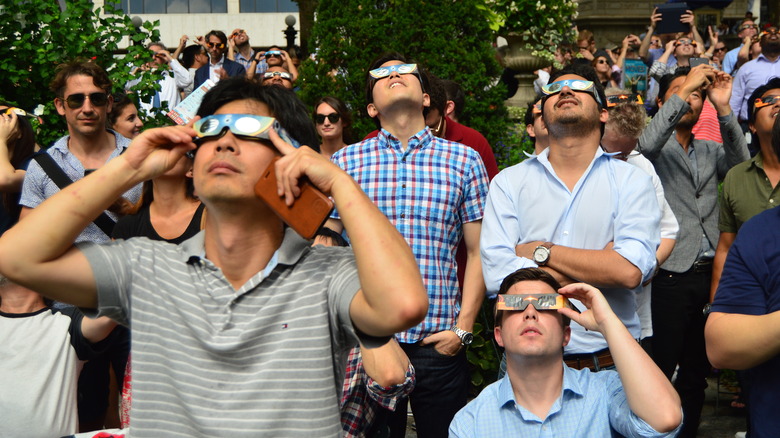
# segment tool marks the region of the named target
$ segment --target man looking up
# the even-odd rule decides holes
[[[722,62],[722,71],[728,74],[732,74],[735,68],[740,50],[744,44],[749,44],[753,37],[757,35],[758,26],[754,23],[753,19],[745,18],[739,26],[737,35],[742,44],[727,52]]]
[[[734,78],[733,93],[730,100],[730,105],[737,114],[739,120],[745,122],[749,121],[748,106],[748,99],[755,89],[764,84],[773,77],[780,77],[780,30],[776,27],[771,27],[760,33],[759,43],[762,51],[756,58],[744,64],[738,71]]]
[[[659,111],[640,136],[638,150],[652,162],[665,189],[665,196],[679,224],[680,229],[674,248],[654,279],[652,287],[653,359],[670,380],[679,364],[675,385],[683,402],[684,422],[680,437],[695,437],[704,400],[705,379],[710,369],[704,349],[704,317],[701,310],[708,301],[713,259],[717,245],[718,183],[730,168],[749,157],[745,140],[728,103],[731,93],[732,77],[707,65],[690,68],[680,68],[660,82],[658,105]],[[698,120],[706,95],[717,112],[723,144],[708,140],[698,140],[692,134],[692,129]]]
[[[227,58],[225,54],[227,51],[227,37],[222,31],[216,30],[212,30],[205,36],[206,46],[210,59],[209,64],[202,66],[195,72],[194,85],[195,90],[208,79],[217,82],[222,79],[246,74],[246,69],[240,64]]]
[[[179,92],[191,87],[193,82],[188,70],[181,65],[178,60],[174,59],[162,43],[152,43],[147,47],[152,53],[152,61],[148,66],[152,68],[163,66],[162,77],[158,81],[161,87],[160,91],[156,92],[151,102],[141,102],[141,107],[148,112],[152,108],[164,108],[166,113],[171,110],[181,102],[181,93]],[[129,82],[126,88],[128,88],[138,80]]]
[[[345,363],[346,351],[360,340],[373,344],[420,322],[427,311],[427,298],[414,257],[406,242],[350,177],[309,147],[294,148],[281,139],[274,125],[297,135],[314,130],[304,105],[290,91],[277,87],[256,87],[244,77],[224,80],[207,93],[199,109],[200,124],[147,130],[136,138],[127,152],[46,202],[0,238],[0,272],[45,295],[97,311],[133,328],[133,357],[133,437],[181,436],[337,436],[341,434],[338,396],[344,371],[335,367]],[[142,238],[72,247],[73,237],[124,189],[155,177],[174,167],[187,151],[194,151],[193,174],[195,190],[209,212],[202,232],[179,246]],[[298,180],[305,177],[341,207],[343,225],[352,237],[352,249],[315,247],[288,228],[255,192],[256,183],[276,158],[276,192],[290,206],[299,192]],[[51,226],[51,217],[59,218],[56,228]]]
[[[261,75],[262,80],[261,85],[266,86],[273,85],[280,86],[287,89],[293,89],[293,77],[286,69],[279,65],[267,68],[269,69]]]
[[[649,175],[637,168],[607,155],[599,146],[604,124],[607,120],[606,100],[593,68],[580,64],[571,66],[553,75],[542,100],[542,121],[547,130],[549,147],[539,154],[500,172],[491,183],[480,242],[485,280],[490,294],[496,294],[500,280],[521,267],[541,267],[565,284],[581,280],[599,286],[614,311],[636,339],[640,338],[640,323],[636,310],[635,296],[642,282],[650,279],[655,268],[659,234],[660,210]],[[600,333],[575,325],[572,329],[572,338],[566,347],[564,359],[577,368],[591,367],[597,370],[613,364],[606,341]]]
[[[674,437],[680,426],[682,416],[679,399],[672,386],[627,330],[598,289],[583,283],[571,284],[562,288],[550,274],[539,268],[526,268],[509,275],[501,284],[496,310],[494,333],[497,343],[505,349],[508,367],[505,377],[484,389],[480,395],[457,414],[450,427],[450,438],[502,438],[507,436],[600,437],[615,436]],[[600,332],[608,342],[614,359],[616,371],[593,372],[573,369],[562,362],[562,350],[571,339],[570,319],[591,330]],[[573,310],[568,298],[575,298],[584,304],[586,310],[581,314]]]
[[[416,371],[417,385],[410,398],[418,434],[427,437],[446,437],[448,425],[456,412],[465,405],[468,388],[468,370],[464,347],[471,342],[473,326],[485,295],[478,250],[483,206],[488,184],[485,168],[477,152],[468,147],[433,136],[425,121],[423,110],[429,103],[427,75],[421,75],[416,64],[409,64],[398,52],[379,56],[371,65],[366,82],[367,112],[381,128],[378,136],[344,148],[335,153],[330,159],[348,172],[404,236],[414,252],[427,289],[431,305],[423,323],[396,336]],[[456,275],[455,251],[461,238],[465,241],[467,252],[465,277],[461,294]],[[406,404],[402,403],[396,413],[405,430]],[[339,223],[332,221],[331,226],[340,231]],[[339,210],[333,217],[337,220],[343,212]]]
[[[236,28],[228,38],[228,47],[227,58],[235,61],[243,66],[248,73],[250,70],[250,64],[255,64],[255,73],[262,73],[268,65],[257,63],[255,61],[255,56],[259,53],[253,50],[249,42],[249,37],[245,29]]]

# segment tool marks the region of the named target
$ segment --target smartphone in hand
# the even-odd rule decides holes
[[[268,166],[255,186],[255,194],[260,198],[289,226],[301,236],[310,240],[314,238],[317,232],[328,219],[333,208],[333,202],[310,182],[304,177],[299,180],[300,193],[291,206],[286,206],[285,198],[277,195],[277,183],[275,173],[275,164],[278,159],[278,156]]]
[[[689,62],[690,68],[693,68],[703,64],[703,65],[707,65],[709,64],[709,60],[708,58],[700,57],[693,57],[689,59]]]

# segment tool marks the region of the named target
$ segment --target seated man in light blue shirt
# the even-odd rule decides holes
[[[550,274],[538,268],[523,268],[504,278],[497,303],[494,334],[499,345],[505,348],[508,368],[505,378],[489,386],[474,400],[457,413],[449,429],[450,437],[478,437],[483,438],[513,436],[585,437],[603,437],[617,434],[628,437],[674,437],[679,430],[682,420],[680,399],[670,383],[631,335],[598,289],[583,283],[570,284],[562,288]],[[574,370],[563,363],[563,348],[570,339],[570,318],[590,330],[600,332],[607,339],[617,370],[594,373],[588,370]],[[582,313],[573,310],[569,297],[578,299],[588,308]]]

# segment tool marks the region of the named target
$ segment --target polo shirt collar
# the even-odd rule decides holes
[[[295,265],[300,259],[310,248],[310,242],[306,240],[295,232],[290,228],[286,226],[285,233],[281,246],[277,249],[274,255],[280,265]],[[194,236],[179,245],[182,261],[186,263],[193,263],[205,258],[205,231],[202,230]]]

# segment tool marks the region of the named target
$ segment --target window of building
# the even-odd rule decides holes
[[[240,0],[240,12],[244,13],[245,12],[251,13],[256,12],[298,12],[298,6],[296,2],[292,0]]]
[[[155,14],[178,13],[227,13],[227,0],[119,0],[117,2],[122,10],[127,14]]]

